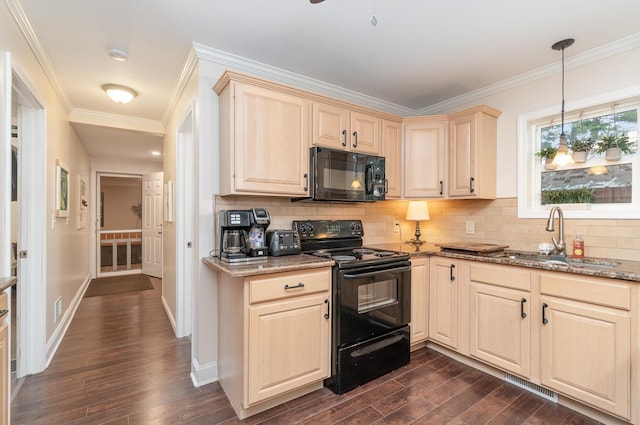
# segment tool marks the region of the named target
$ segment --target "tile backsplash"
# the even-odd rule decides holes
[[[506,244],[512,249],[535,251],[540,242],[551,242],[551,237],[558,233],[550,233],[545,231],[546,219],[517,219],[517,198],[504,198],[493,200],[428,200],[431,220],[420,223],[422,235],[421,239],[431,243],[471,240],[480,242]],[[408,200],[390,200],[368,204],[293,202],[283,198],[244,196],[214,196],[214,210],[241,209],[256,207],[266,207],[272,219],[269,229],[291,229],[291,220],[320,219],[362,219],[365,230],[364,244],[392,243],[412,238],[415,228],[415,222],[405,220]],[[585,242],[585,256],[640,261],[640,220],[574,219],[564,219],[565,240],[569,248],[578,230]],[[466,234],[466,222],[473,222],[474,234]],[[393,223],[397,220],[401,225],[401,233],[393,233]]]

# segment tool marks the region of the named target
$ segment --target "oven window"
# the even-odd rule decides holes
[[[397,279],[391,280],[384,280],[358,286],[358,313],[361,313],[385,307],[398,302],[397,286]]]

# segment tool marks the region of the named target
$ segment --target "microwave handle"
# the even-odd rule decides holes
[[[373,194],[374,188],[374,167],[372,163],[370,163],[365,166],[365,194],[369,195]]]

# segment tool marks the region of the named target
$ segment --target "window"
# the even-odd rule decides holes
[[[559,111],[550,109],[520,116],[518,130],[518,207],[519,217],[546,217],[552,205],[561,205],[566,217],[575,218],[637,218],[637,212],[640,208],[640,163],[638,149],[638,118],[640,106],[640,93],[630,93],[636,96],[620,99],[618,92],[602,97],[595,102],[588,100],[577,102],[566,109],[564,130],[570,149],[573,153],[575,164],[555,167],[539,155],[557,149],[562,130]],[[603,141],[608,141],[622,150],[624,154],[618,159],[612,159],[605,151]],[[575,153],[586,148],[588,152],[581,158]]]

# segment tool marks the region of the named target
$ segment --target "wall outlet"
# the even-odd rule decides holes
[[[62,298],[60,297],[55,301],[54,308],[54,322],[57,323],[60,317],[62,309]]]
[[[475,232],[475,223],[472,221],[466,221],[466,226],[465,233],[469,235],[473,235]]]
[[[393,228],[393,232],[395,233],[399,233],[400,231],[400,225],[399,221],[395,220],[394,219]]]

